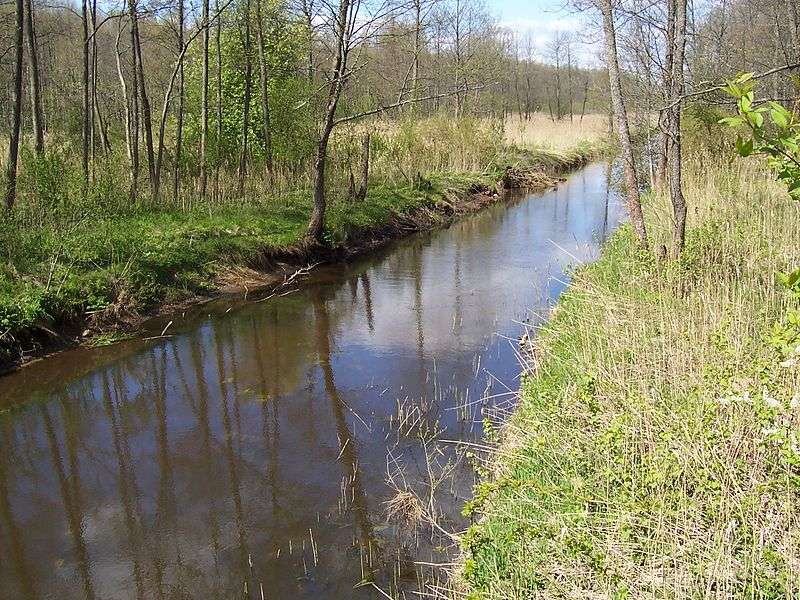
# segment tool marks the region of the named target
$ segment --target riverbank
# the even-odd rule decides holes
[[[699,156],[687,161],[686,193],[690,217],[686,251],[679,261],[663,263],[639,253],[631,230],[625,226],[609,241],[598,263],[580,267],[549,322],[536,336],[530,375],[523,380],[518,408],[501,431],[499,448],[489,459],[488,474],[466,511],[476,520],[463,539],[464,559],[459,578],[469,598],[788,597],[798,590],[800,455],[796,435],[800,420],[800,371],[796,354],[800,338],[800,300],[776,281],[776,273],[793,270],[800,261],[800,207],[756,164]],[[652,240],[669,245],[670,208],[664,198],[648,197],[646,209]]]
[[[333,202],[327,213],[327,245],[309,250],[301,245],[311,207],[309,194],[302,190],[276,204],[229,207],[214,212],[144,211],[120,217],[112,215],[79,220],[56,232],[42,232],[22,238],[30,248],[11,247],[0,285],[0,368],[7,370],[47,351],[84,343],[108,343],[134,328],[147,317],[220,293],[273,287],[284,283],[296,270],[315,263],[346,259],[413,232],[445,226],[459,215],[478,210],[502,198],[501,180],[543,188],[553,184],[557,176],[580,166],[605,150],[600,142],[584,143],[569,151],[506,147],[483,172],[429,174],[412,185],[372,185],[364,202]]]

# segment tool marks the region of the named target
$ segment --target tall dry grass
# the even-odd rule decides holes
[[[514,115],[507,118],[504,124],[504,143],[529,148],[547,148],[561,151],[571,149],[585,142],[597,142],[608,137],[608,119],[606,115],[596,114],[586,114],[582,119],[576,114],[572,121],[567,117],[559,121],[553,121],[546,113],[533,113],[528,120],[521,115]]]
[[[800,303],[775,282],[775,272],[796,268],[800,260],[800,206],[754,162],[727,163],[706,155],[688,160],[686,186],[691,226],[686,252],[679,261],[664,264],[638,254],[631,231],[623,230],[610,241],[599,263],[578,270],[573,285],[536,341],[536,373],[525,380],[518,410],[506,428],[505,443],[495,462],[496,477],[478,489],[477,502],[485,516],[465,537],[464,582],[481,598],[787,598],[800,594],[800,371],[795,354],[800,340],[789,320]],[[650,197],[646,206],[651,235],[658,244],[671,236],[671,213],[665,198]]]

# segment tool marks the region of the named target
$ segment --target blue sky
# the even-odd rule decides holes
[[[485,0],[490,11],[499,19],[501,26],[514,31],[521,36],[529,36],[535,49],[536,58],[545,59],[547,43],[558,30],[575,33],[580,47],[575,50],[583,62],[592,62],[597,48],[592,44],[592,35],[587,30],[586,15],[580,15],[569,9],[568,0]]]

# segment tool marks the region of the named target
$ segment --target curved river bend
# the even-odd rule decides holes
[[[38,362],[0,381],[0,598],[318,598],[335,599],[384,597],[366,581],[372,579],[384,590],[413,589],[420,584],[414,561],[446,560],[435,547],[444,543],[405,518],[416,505],[397,490],[414,489],[426,499],[432,486],[428,470],[452,474],[440,484],[448,498],[437,506],[437,517],[445,529],[461,529],[459,512],[472,487],[470,468],[447,467],[456,455],[442,440],[480,440],[482,412],[497,402],[510,402],[520,374],[515,341],[524,330],[523,322],[544,316],[566,285],[566,267],[596,257],[601,242],[622,220],[622,204],[609,185],[611,167],[598,162],[570,176],[557,190],[526,196],[463,219],[446,230],[412,236],[354,264],[320,267],[298,291],[262,302],[229,300],[206,305],[200,314],[172,326],[167,338],[131,341],[102,349],[78,349]]]

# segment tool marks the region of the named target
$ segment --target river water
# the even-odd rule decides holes
[[[542,319],[566,285],[568,266],[597,257],[600,242],[622,220],[622,203],[610,186],[611,167],[597,162],[574,174],[556,190],[519,197],[458,221],[445,230],[411,236],[352,264],[321,267],[290,293],[267,299],[226,299],[174,317],[165,338],[133,340],[105,348],[71,350],[44,360],[0,380],[0,598],[384,598],[368,581],[391,593],[430,585],[417,563],[447,560],[449,540],[438,528],[454,532],[465,526],[458,514],[472,487],[472,469],[461,460],[454,440],[480,442],[483,416],[497,403],[512,403],[520,371],[516,341],[529,323]],[[151,326],[157,336],[165,322]]]

